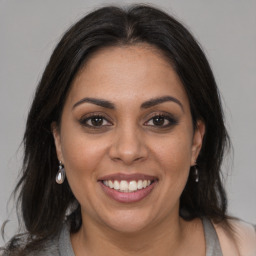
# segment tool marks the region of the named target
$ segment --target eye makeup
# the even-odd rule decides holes
[[[111,126],[113,125],[111,121],[109,121],[109,118],[105,115],[102,113],[97,112],[95,113],[91,113],[83,116],[79,119],[79,123],[83,126],[90,129],[102,129],[108,127],[106,126]]]
[[[165,128],[173,126],[177,124],[178,122],[178,120],[176,118],[169,114],[157,113],[155,113],[148,121],[144,123],[144,125],[149,126],[154,126],[156,128]]]
[[[154,129],[165,129],[165,130],[174,126],[178,124],[178,120],[173,114],[165,112],[153,112],[148,115],[146,119],[148,120],[144,122],[143,121],[143,126],[148,127]],[[94,113],[90,113],[83,116],[79,119],[79,123],[84,127],[88,129],[95,130],[104,130],[114,125],[114,124],[107,115],[101,112],[92,112]]]
[[[179,122],[179,118],[175,115],[169,112],[163,111],[155,111],[151,113],[146,117],[147,122],[146,120],[143,125],[155,132],[168,132],[168,131],[173,129]]]

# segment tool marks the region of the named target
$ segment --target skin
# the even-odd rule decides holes
[[[81,205],[82,213],[82,228],[70,238],[76,255],[106,255],[106,251],[110,255],[170,255],[170,251],[175,255],[205,255],[205,247],[204,236],[201,221],[197,220],[186,222],[179,217],[179,199],[188,178],[190,167],[194,165],[201,147],[205,129],[204,124],[199,120],[195,131],[193,127],[188,98],[181,82],[172,67],[157,49],[145,44],[135,46],[109,47],[96,52],[87,62],[74,80],[63,109],[60,127],[53,123],[53,132],[58,158],[64,164],[68,181],[75,196]],[[142,200],[132,203],[120,203],[106,195],[98,181],[100,177],[116,173],[141,173],[157,177],[157,183],[149,195]],[[171,96],[178,101],[166,101],[147,108],[141,108],[142,104],[149,100],[164,96]],[[107,108],[88,102],[80,102],[87,97],[109,101],[114,104],[114,109]],[[89,119],[91,114],[103,116],[103,121],[100,126],[94,127],[95,119]],[[165,116],[161,125],[156,125],[155,115]],[[167,119],[171,115],[171,121]]]

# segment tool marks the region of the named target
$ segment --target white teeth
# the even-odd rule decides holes
[[[127,191],[129,187],[129,185],[127,181],[124,180],[123,179],[120,183],[119,189],[122,191]]]
[[[129,182],[125,180],[117,181],[118,180],[111,181],[113,180],[104,180],[103,183],[106,186],[119,191],[122,192],[132,192],[145,188],[151,184],[151,181],[149,180],[139,180],[137,181],[133,180]]]
[[[110,179],[108,182],[108,186],[111,188],[114,188],[114,184]]]
[[[137,185],[138,189],[142,189],[143,188],[143,184],[142,180],[139,180],[137,183]]]
[[[115,190],[119,190],[120,186],[118,181],[115,180],[114,183],[114,188]]]
[[[136,191],[138,189],[137,184],[137,182],[135,181],[130,181],[129,184],[129,191]]]

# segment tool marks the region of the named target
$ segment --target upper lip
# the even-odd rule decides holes
[[[157,177],[140,173],[129,174],[119,173],[114,173],[116,174],[112,174],[104,176],[99,178],[98,181],[111,180],[115,180],[119,181],[124,180],[129,181],[136,180],[134,181],[143,180],[151,180],[149,181],[157,180]]]

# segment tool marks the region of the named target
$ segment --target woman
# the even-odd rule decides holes
[[[230,142],[224,124],[222,110],[217,87],[209,65],[202,51],[190,33],[176,20],[159,10],[146,6],[134,6],[127,10],[114,7],[102,8],[86,16],[67,31],[54,51],[39,84],[28,118],[24,139],[25,153],[22,176],[17,186],[26,233],[13,238],[5,250],[5,255],[164,255],[256,255],[256,236],[254,227],[230,218],[226,214],[227,200],[220,176],[220,168],[224,151]]]

